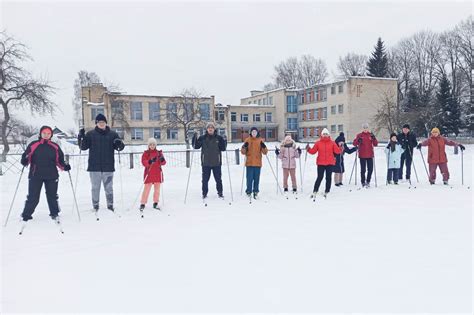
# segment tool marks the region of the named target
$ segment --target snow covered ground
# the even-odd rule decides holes
[[[187,204],[183,203],[188,172],[184,167],[165,167],[164,209],[162,213],[147,207],[144,220],[140,218],[136,205],[128,212],[141,187],[142,166],[127,170],[125,163],[116,173],[114,187],[119,218],[104,209],[100,211],[101,219],[98,223],[90,209],[90,184],[87,172],[79,170],[77,195],[82,221],[78,222],[68,175],[61,173],[59,195],[65,234],[61,235],[49,217],[44,193],[32,221],[21,236],[17,235],[21,225],[19,218],[27,191],[27,178],[23,176],[8,227],[3,226],[19,175],[10,172],[0,178],[1,187],[2,251],[2,281],[1,313],[32,312],[96,312],[350,312],[471,313],[472,293],[472,189],[472,165],[474,146],[470,145],[465,152],[464,161],[465,186],[461,186],[460,155],[452,155],[452,148],[448,148],[452,188],[439,185],[429,186],[419,152],[415,153],[415,164],[420,181],[415,189],[408,189],[406,182],[397,187],[385,185],[386,160],[382,148],[376,150],[378,187],[366,191],[346,186],[355,156],[346,154],[346,174],[343,188],[333,187],[327,200],[319,199],[314,204],[309,198],[316,172],[314,156],[308,156],[303,192],[297,200],[276,195],[276,184],[266,159],[262,170],[261,199],[251,205],[240,193],[242,166],[230,165],[234,201],[231,206],[217,199],[211,178],[209,207],[204,207],[200,198],[200,168],[193,168]],[[225,165],[223,171],[225,195],[230,200],[229,177]],[[77,173],[76,162],[72,160],[73,182]],[[123,204],[121,196],[121,180],[123,184]]]

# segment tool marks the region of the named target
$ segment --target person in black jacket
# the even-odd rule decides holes
[[[399,177],[399,181],[403,179],[403,167],[406,163],[406,180],[410,181],[411,170],[411,166],[413,158],[413,151],[418,144],[416,137],[414,133],[410,131],[410,127],[408,124],[404,124],[402,130],[402,132],[398,134],[397,139],[401,145],[404,152],[401,157],[401,166],[398,173]]]
[[[111,130],[107,125],[106,117],[102,114],[98,114],[95,119],[96,127],[86,133],[84,129],[81,129],[78,136],[78,143],[81,150],[89,150],[88,165],[87,171],[89,172],[91,181],[91,186],[92,202],[94,210],[98,212],[99,206],[101,183],[103,183],[106,196],[107,206],[109,210],[114,211],[113,186],[113,175],[115,170],[114,166],[115,162],[114,155],[114,150],[121,151],[124,149],[125,145],[116,132]]]
[[[335,186],[340,187],[338,186],[342,186],[343,174],[345,172],[344,161],[344,154],[346,153],[351,154],[356,151],[357,151],[357,147],[355,146],[351,149],[347,146],[345,136],[343,132],[340,132],[339,136],[335,139],[335,143],[339,146],[342,152],[340,154],[336,154],[335,156],[336,160],[336,164],[333,166],[332,170],[334,174],[334,178]]]
[[[60,211],[58,203],[58,197],[57,193],[59,176],[57,168],[59,167],[61,170],[70,171],[70,165],[65,163],[64,159],[64,155],[59,145],[50,140],[53,134],[52,128],[48,126],[43,126],[40,130],[39,139],[30,143],[21,157],[21,164],[25,167],[29,165],[29,172],[28,195],[22,215],[23,221],[31,220],[37,204],[38,206],[41,190],[44,183],[46,193],[47,201],[50,213],[50,217],[54,220],[58,220],[58,215]]]
[[[226,151],[226,147],[227,143],[223,137],[217,134],[214,123],[209,122],[206,127],[206,133],[198,138],[196,133],[194,134],[192,142],[193,148],[197,149],[201,148],[202,181],[202,197],[206,199],[208,192],[208,182],[212,171],[216,184],[217,193],[220,198],[223,198],[223,194],[222,173],[221,169],[222,161],[222,151]]]

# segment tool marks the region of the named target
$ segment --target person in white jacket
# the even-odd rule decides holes
[[[387,164],[388,168],[387,175],[387,184],[393,184],[398,185],[399,174],[398,174],[401,164],[401,155],[403,154],[404,150],[398,142],[396,133],[391,133],[389,142],[385,150],[387,157]]]

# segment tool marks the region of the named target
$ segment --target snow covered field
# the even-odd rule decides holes
[[[142,220],[136,206],[127,212],[140,190],[143,168],[128,169],[125,164],[116,172],[114,184],[118,217],[106,210],[100,210],[101,219],[98,223],[90,209],[90,184],[87,172],[80,169],[77,194],[82,220],[78,222],[68,176],[63,172],[60,177],[59,199],[65,235],[61,235],[49,217],[44,193],[31,223],[22,236],[17,235],[21,225],[19,218],[27,191],[27,178],[23,177],[8,227],[3,226],[19,175],[10,172],[0,178],[1,187],[2,251],[2,284],[1,313],[32,312],[96,312],[350,312],[471,313],[472,293],[472,189],[472,163],[474,146],[470,145],[465,152],[464,163],[465,187],[461,186],[461,158],[448,147],[448,156],[452,188],[440,185],[440,174],[436,186],[430,186],[419,153],[415,152],[415,164],[420,181],[415,189],[409,189],[406,182],[397,187],[385,185],[386,161],[382,147],[376,150],[378,187],[359,191],[347,185],[355,155],[346,155],[346,171],[343,188],[333,187],[327,200],[319,199],[314,204],[308,197],[314,183],[316,171],[314,156],[308,156],[303,193],[295,200],[276,195],[276,184],[266,159],[262,170],[261,199],[251,205],[240,193],[242,166],[230,165],[234,201],[231,206],[217,199],[211,178],[209,207],[204,207],[200,198],[200,168],[193,168],[187,204],[183,203],[188,171],[185,167],[165,167],[164,208],[162,213],[152,210],[149,203]],[[224,193],[228,202],[230,197],[227,167],[223,166]],[[74,182],[77,175],[73,159],[71,172]],[[123,205],[121,198],[121,177],[123,184]],[[105,209],[105,195],[100,204]],[[272,153],[269,160],[276,162]]]

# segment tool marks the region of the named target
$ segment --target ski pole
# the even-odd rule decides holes
[[[5,227],[6,227],[9,219],[10,214],[12,210],[13,206],[21,180],[25,167],[24,165],[21,170],[19,179],[14,193],[13,198],[11,202],[10,206],[6,219],[4,226]]]
[[[421,155],[423,163],[428,179],[430,180],[430,178],[428,170],[426,166],[425,159],[424,161],[424,156],[423,156],[421,148],[420,147],[419,151]]]
[[[303,192],[303,180],[302,175],[301,160],[301,155],[300,153],[298,158],[299,162],[299,168],[300,176],[301,188],[301,192]]]
[[[78,205],[75,190],[73,184],[73,183],[70,171],[68,171],[68,173],[70,181],[72,191],[76,208],[79,222],[81,221],[81,219]]]
[[[353,165],[351,172],[351,174],[349,180],[348,185],[350,185],[352,179],[353,173],[354,175],[354,170],[356,166],[357,162],[358,151],[356,151],[355,157]],[[356,178],[355,180],[355,185],[356,183]]]
[[[227,151],[226,149],[225,152],[226,160],[228,172],[229,183],[231,195],[231,199],[232,203],[234,201],[233,198],[233,192],[231,178],[229,162]]]
[[[417,181],[419,184],[419,179],[417,173],[416,167],[414,162],[414,158],[411,150],[410,149],[409,145],[407,149],[408,150],[411,158],[411,162],[410,167],[410,169],[412,164],[413,166],[413,167]],[[411,171],[410,172],[411,174]]]
[[[241,196],[243,193],[244,177],[245,177],[246,169],[246,165],[247,155],[245,155],[243,166],[242,173],[241,190]]]
[[[463,163],[463,150],[461,150],[461,168],[462,172],[461,170],[462,176],[462,185],[464,185],[464,178]]]
[[[189,185],[191,173],[193,162],[194,150],[191,150],[191,154],[190,165],[188,176],[186,188],[186,191],[184,200],[184,204],[186,204],[187,197]]]
[[[122,168],[120,155],[120,151],[118,151],[119,167],[120,184],[121,196],[121,202],[122,212],[124,207],[123,192],[123,187],[122,172]],[[132,157],[133,159],[133,154]]]
[[[278,186],[279,192],[280,190],[281,195],[283,195],[283,191],[282,191],[280,186],[278,184],[278,180],[276,176],[272,166],[269,158],[268,155],[265,155],[266,157],[272,172]],[[278,195],[278,190],[277,193]]]
[[[276,160],[276,179],[277,183],[276,192],[277,195],[279,190],[278,188],[279,184],[278,183],[278,172],[279,174],[278,167],[278,156],[279,155],[275,154]],[[276,145],[275,148],[277,149]]]
[[[390,167],[390,148],[386,148],[388,149],[387,162],[387,172],[386,185],[390,184],[389,183],[389,179]],[[398,177],[397,180],[398,182]]]

